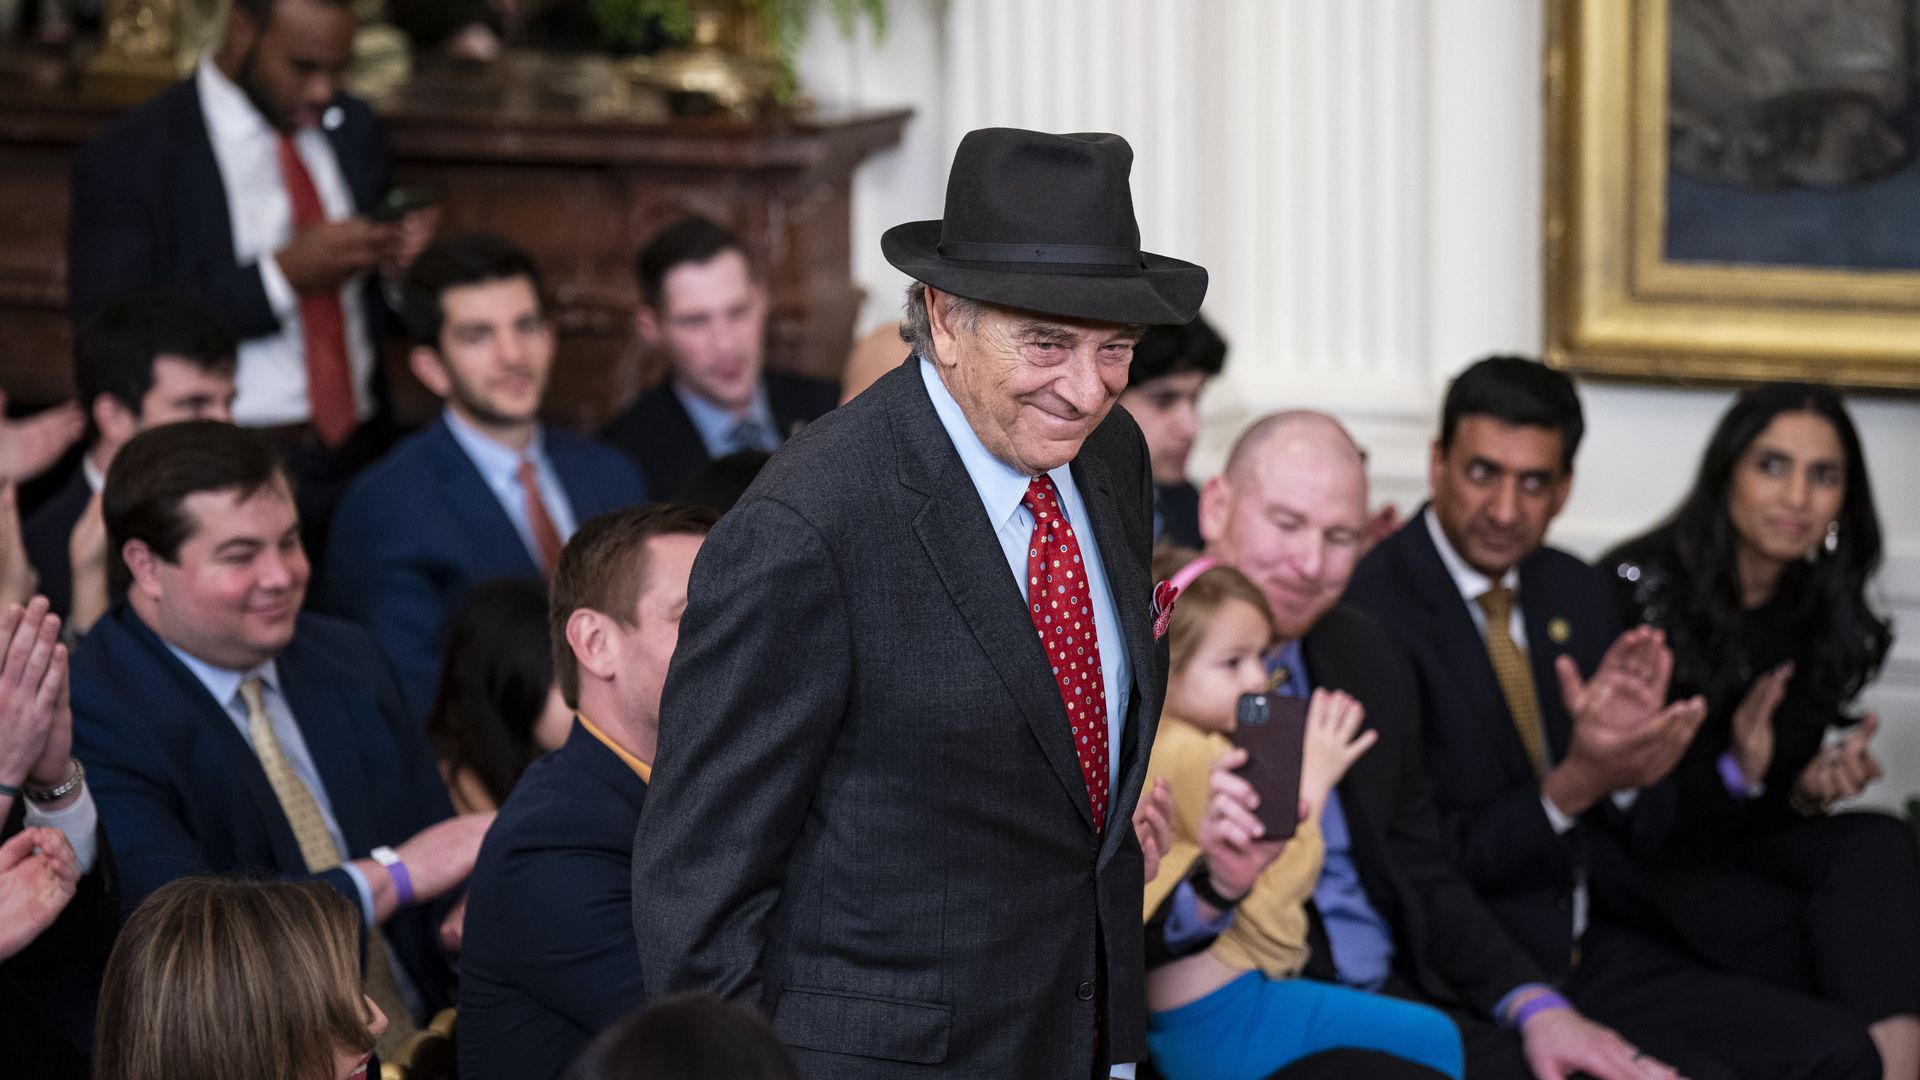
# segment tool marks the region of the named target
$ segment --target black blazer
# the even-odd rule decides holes
[[[1629,854],[1655,851],[1672,822],[1674,791],[1666,781],[1642,792],[1627,813],[1605,798],[1584,814],[1566,834],[1556,836],[1540,803],[1540,790],[1480,633],[1424,522],[1424,508],[1364,558],[1350,584],[1347,601],[1373,614],[1405,650],[1417,679],[1428,772],[1455,862],[1500,921],[1543,967],[1557,974],[1568,969],[1573,949],[1573,898],[1576,882],[1584,874],[1591,899],[1590,916],[1649,926],[1653,908]],[[1590,566],[1570,555],[1544,546],[1518,563],[1518,592],[1536,694],[1553,759],[1565,756],[1573,728],[1553,665],[1564,653],[1589,677],[1618,633],[1605,583]]]
[[[40,583],[39,592],[47,597],[52,611],[64,620],[71,612],[72,572],[69,544],[74,529],[92,497],[92,491],[86,480],[83,467],[76,467],[67,481],[26,520],[23,526],[23,541],[29,561],[39,575]]]
[[[689,484],[712,459],[686,411],[666,380],[642,395],[603,430],[602,439],[627,453],[641,470],[651,497],[661,500],[679,499]],[[786,440],[810,422],[836,408],[840,391],[836,383],[767,371],[763,379],[780,440]]]
[[[1152,492],[1145,442],[1129,416],[1115,408],[1072,463],[1116,601],[1121,638],[1101,647],[1127,649],[1133,680],[1108,828],[1096,835],[1066,713],[1020,592],[968,475],[911,360],[788,443],[707,539],[693,567],[690,600],[664,691],[658,760],[635,844],[634,917],[649,992],[707,989],[762,1005],[812,1076],[858,1079],[916,1075],[979,1078],[1090,1076],[1097,1016],[1105,1060],[1145,1059],[1141,852],[1130,825],[1164,692],[1166,645],[1154,642],[1149,611]]]
[[[502,807],[481,848],[470,887],[461,960],[459,1047],[461,1075],[474,1080],[545,1080],[558,1076],[593,1036],[644,1002],[630,899],[633,838],[648,787],[622,759],[576,722],[564,746],[529,766]]]
[[[117,852],[122,906],[129,911],[161,884],[192,873],[243,874],[308,878],[296,839],[256,757],[228,713],[124,601],[100,620],[75,652],[72,667],[75,748],[86,766],[104,827]],[[376,846],[399,844],[426,827],[452,816],[452,807],[422,728],[408,717],[398,686],[370,638],[348,622],[302,613],[292,643],[275,659],[282,685],[318,771],[352,858],[366,858]],[[429,1014],[449,1003],[452,970],[438,946],[438,920],[453,898],[397,912],[382,925],[388,941],[420,991]],[[314,875],[358,904],[358,893],[344,869]]]
[[[1314,686],[1347,691],[1365,705],[1366,727],[1378,732],[1378,743],[1351,768],[1338,787],[1352,837],[1353,856],[1370,902],[1394,930],[1397,966],[1429,999],[1490,1016],[1499,999],[1521,983],[1546,981],[1546,975],[1501,926],[1451,860],[1422,755],[1420,692],[1417,674],[1387,632],[1369,616],[1343,603],[1324,614],[1302,642],[1307,670]],[[1316,947],[1308,973],[1330,978],[1332,968],[1325,949]]]
[[[112,900],[115,886],[112,854],[103,832],[96,827],[97,860],[55,922],[24,949],[0,962],[0,1044],[11,1061],[33,1064],[33,1075],[61,1080],[89,1080],[94,1020],[104,968],[116,934],[119,919]],[[16,798],[0,832],[0,843],[18,834],[24,826],[24,800]]]
[[[270,306],[257,263],[236,263],[226,192],[205,123],[196,83],[191,76],[118,117],[75,154],[68,239],[70,311],[77,322],[105,303],[141,288],[172,287],[211,308],[244,340],[278,333],[280,322]],[[326,131],[359,212],[375,207],[391,185],[391,165],[381,126],[367,104],[343,94],[334,99],[342,122]],[[375,358],[386,308],[376,276],[369,275],[364,307]],[[375,397],[384,400],[383,380],[375,379]]]

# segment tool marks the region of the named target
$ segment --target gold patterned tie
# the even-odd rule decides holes
[[[341,859],[313,793],[288,763],[263,702],[261,678],[253,677],[242,682],[239,692],[247,711],[248,733],[252,747],[295,837],[309,873],[319,873],[341,866]],[[367,993],[388,1016],[389,1024],[377,1047],[383,1061],[396,1060],[402,1042],[417,1029],[395,983],[389,946],[377,926],[371,928],[365,975]]]
[[[1526,656],[1514,641],[1510,629],[1514,594],[1507,587],[1494,587],[1476,598],[1485,616],[1485,640],[1496,676],[1511,713],[1512,719],[1536,776],[1545,774],[1549,765],[1542,724],[1531,669]]]

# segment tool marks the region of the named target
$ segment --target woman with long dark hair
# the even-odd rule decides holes
[[[452,623],[435,701],[426,726],[457,812],[470,813],[497,809],[529,763],[564,743],[572,718],[554,687],[545,587],[532,581],[506,580],[477,587]]]
[[[1830,814],[1831,803],[1856,795],[1881,774],[1869,747],[1879,719],[1852,712],[1853,701],[1878,672],[1891,644],[1891,626],[1869,603],[1866,586],[1881,562],[1882,537],[1859,437],[1838,394],[1820,385],[1777,383],[1742,392],[1721,419],[1706,449],[1693,487],[1669,521],[1603,557],[1617,585],[1624,624],[1647,623],[1664,630],[1675,657],[1674,695],[1704,694],[1710,715],[1672,775],[1679,795],[1675,823],[1657,874],[1663,906],[1693,947],[1720,966],[1835,1001],[1867,1021],[1890,1078],[1920,1076],[1920,853],[1906,824],[1879,813]]]

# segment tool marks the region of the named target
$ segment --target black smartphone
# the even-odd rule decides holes
[[[1300,783],[1308,702],[1303,698],[1264,693],[1244,694],[1237,703],[1233,744],[1247,751],[1248,761],[1237,770],[1254,788],[1261,800],[1256,814],[1265,829],[1265,839],[1292,838],[1299,825]]]
[[[410,212],[428,207],[436,201],[432,189],[422,187],[398,187],[390,190],[368,216],[375,222],[390,223],[399,221]]]

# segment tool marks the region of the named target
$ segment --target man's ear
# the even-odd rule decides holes
[[[1225,473],[1213,475],[1202,487],[1199,498],[1198,521],[1201,536],[1205,545],[1210,545],[1223,536],[1232,496],[1231,484]]]
[[[1549,513],[1549,522],[1560,513],[1569,497],[1574,475],[1572,470],[1568,469],[1554,482],[1552,490],[1552,501]]]
[[[415,345],[408,352],[409,368],[418,380],[437,397],[444,400],[451,395],[452,385],[443,360],[436,349],[422,345]]]
[[[152,600],[160,600],[163,590],[157,573],[161,560],[143,540],[131,539],[123,544],[121,554],[129,570],[132,580],[130,587]]]
[[[662,336],[659,316],[656,310],[650,305],[643,303],[635,310],[634,323],[636,333],[650,348],[660,348]]]
[[[119,400],[109,393],[95,396],[90,408],[91,417],[103,444],[116,450],[138,433],[140,424],[139,418]]]
[[[952,366],[958,355],[956,344],[960,329],[950,317],[951,311],[948,295],[931,286],[925,286],[924,296],[930,333],[935,355],[929,359],[943,366]]]
[[[603,613],[581,607],[570,614],[566,624],[566,640],[580,668],[597,679],[605,681],[615,678],[618,670],[610,621]]]
[[[1431,444],[1429,464],[1429,496],[1440,490],[1445,469],[1446,453],[1439,440],[1435,439]]]

